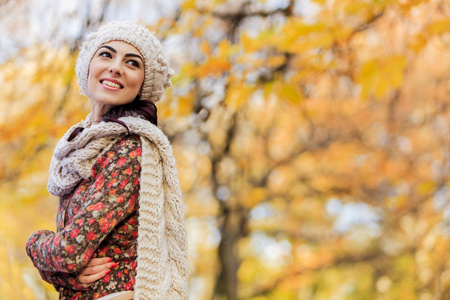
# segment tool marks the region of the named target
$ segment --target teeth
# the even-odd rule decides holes
[[[115,88],[120,88],[122,87],[118,84],[107,80],[105,80],[101,83]]]

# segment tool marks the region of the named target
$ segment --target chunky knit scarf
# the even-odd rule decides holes
[[[162,131],[148,121],[131,116],[120,118],[128,127],[131,134],[140,135],[142,147],[141,173],[139,199],[139,214],[137,274],[135,286],[134,299],[188,299],[187,269],[186,238],[184,222],[184,210],[175,162],[169,141]],[[113,122],[105,122],[89,127],[90,121],[90,114],[86,120],[74,125],[57,144],[50,164],[48,189],[53,195],[62,196],[72,192],[81,180],[89,178],[92,166],[100,155],[111,147],[128,133],[127,129],[120,124]],[[68,137],[78,127],[86,128],[71,141],[67,141]]]

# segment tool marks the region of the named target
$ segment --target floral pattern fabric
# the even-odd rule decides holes
[[[85,299],[96,299],[109,294],[120,291],[133,290],[136,273],[138,222],[138,200],[140,184],[140,172],[142,148],[139,136],[127,136],[101,155],[92,168],[90,177],[80,182],[71,194],[61,197],[56,218],[57,231],[39,230],[32,234],[26,243],[26,250],[36,267],[44,273],[47,278],[60,293],[60,299],[66,300]],[[86,289],[82,288],[77,279],[78,272],[83,268],[95,253],[98,257],[111,257],[118,265],[111,269],[110,273]]]

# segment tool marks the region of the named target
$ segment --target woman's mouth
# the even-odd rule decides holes
[[[115,88],[120,89],[121,89],[124,87],[118,83],[110,81],[111,80],[103,80],[99,82],[103,85],[104,85]]]

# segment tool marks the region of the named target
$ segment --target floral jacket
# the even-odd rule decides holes
[[[61,197],[56,218],[57,231],[40,230],[33,233],[27,241],[26,250],[36,267],[45,273],[46,277],[60,293],[60,299],[68,300],[83,299],[96,299],[109,294],[120,291],[132,290],[135,281],[136,271],[138,223],[138,202],[141,159],[142,150],[139,136],[127,136],[113,146],[99,157],[92,168],[90,178],[81,181],[71,194]],[[118,265],[107,275],[84,290],[77,280],[78,273],[87,263],[95,253],[99,257],[111,257]]]

